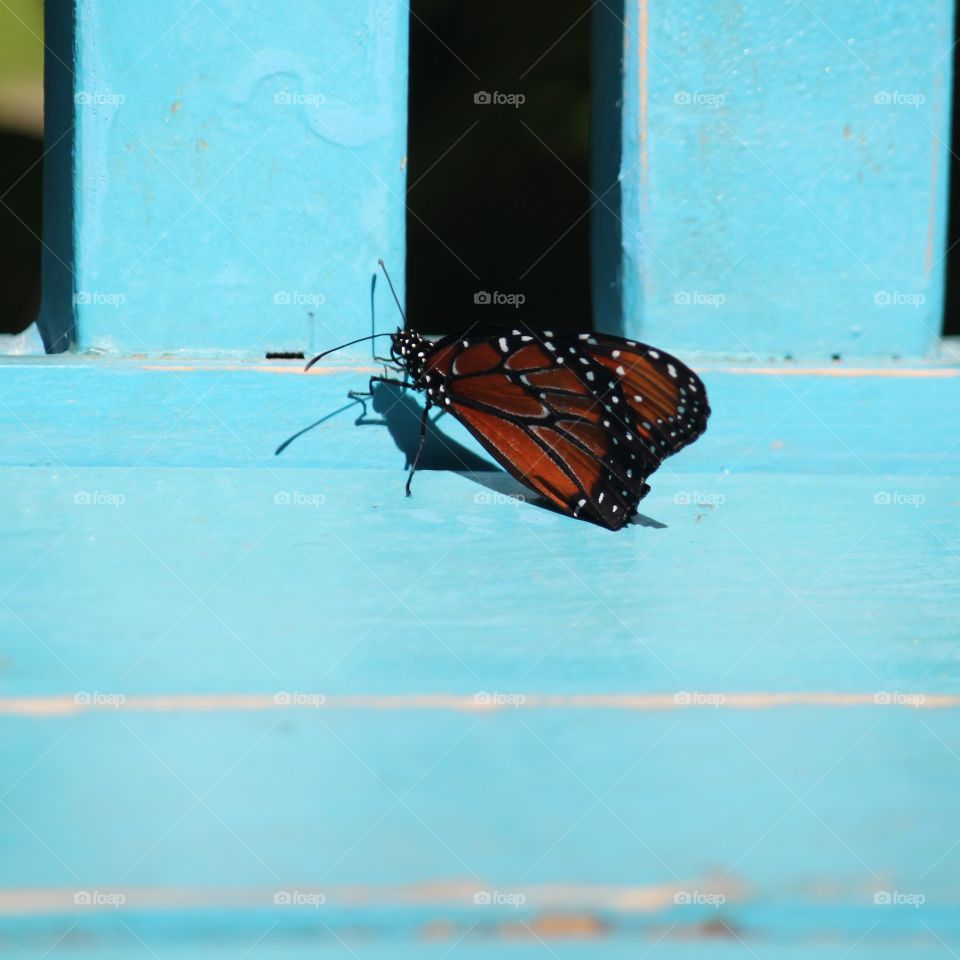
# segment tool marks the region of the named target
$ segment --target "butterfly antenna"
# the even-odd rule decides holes
[[[345,343],[322,352],[310,360],[304,368],[304,372],[308,371],[312,366],[325,356],[357,343],[369,341],[384,336],[392,336],[388,333],[380,333],[369,336],[362,337]]]
[[[397,295],[386,267],[383,259],[382,258],[378,260],[379,265],[383,271],[392,294],[402,318],[405,329],[406,327],[406,318],[404,310]]]

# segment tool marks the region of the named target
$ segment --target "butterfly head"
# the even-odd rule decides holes
[[[430,344],[419,334],[414,331],[398,329],[392,337],[391,350],[391,355],[395,363],[407,371],[415,382],[421,379],[426,367]]]

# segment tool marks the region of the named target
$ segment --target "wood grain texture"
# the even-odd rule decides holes
[[[394,0],[328,3],[321,12],[305,2],[278,9],[270,3],[226,4],[171,0],[149,6],[134,20],[117,0],[79,0],[75,43],[58,49],[66,68],[54,89],[73,109],[56,115],[64,131],[75,129],[75,157],[56,167],[57,218],[75,216],[74,238],[63,238],[57,277],[73,288],[61,292],[52,321],[75,312],[79,348],[122,354],[146,350],[229,351],[255,356],[270,350],[311,350],[317,343],[342,341],[368,332],[371,278],[379,256],[403,264],[408,8]],[[74,12],[57,3],[56,21]]]
[[[0,930],[14,956],[129,956],[227,956],[305,956],[349,948],[359,956],[470,956],[493,942],[506,955],[552,950],[559,956],[804,957],[927,955],[959,942],[955,801],[960,764],[956,553],[959,449],[934,426],[960,415],[954,377],[738,374],[707,364],[702,370],[716,414],[704,438],[655,474],[642,525],[616,536],[515,498],[521,491],[488,469],[466,434],[444,417],[409,501],[403,495],[405,450],[418,410],[393,391],[380,393],[360,426],[345,399],[366,378],[358,362],[306,376],[273,374],[289,364],[177,364],[77,360],[0,365],[1,401],[12,433],[0,475],[8,548],[0,556],[0,848]],[[323,905],[274,903],[282,891],[324,896]],[[130,897],[123,903],[73,903],[76,894]],[[478,892],[525,898],[523,902],[474,903]],[[313,423],[278,456],[274,449]]]
[[[676,715],[503,712],[481,716],[316,711],[293,714],[94,715],[46,720],[6,719],[2,759],[14,780],[0,808],[0,837],[11,855],[0,868],[0,887],[120,890],[151,887],[327,890],[332,908],[351,899],[340,888],[436,886],[420,896],[438,910],[447,897],[471,907],[474,891],[525,892],[532,908],[549,907],[549,887],[572,887],[559,907],[593,906],[629,914],[672,911],[675,890],[725,894],[725,913],[735,918],[741,903],[786,903],[815,913],[842,904],[874,907],[874,895],[886,890],[925,895],[930,915],[957,902],[954,793],[960,786],[960,767],[952,753],[958,731],[958,712],[786,711],[771,719],[752,712],[689,712]],[[669,895],[631,903],[617,888],[659,888]],[[396,891],[365,897],[377,904],[401,897]],[[879,923],[899,911],[872,910]]]
[[[300,362],[248,363],[68,359],[0,360],[8,441],[0,449],[1,465],[264,467],[281,472],[297,467],[392,468],[405,459],[386,429],[354,426],[362,408],[346,396],[351,389],[365,390],[368,376],[380,370],[367,359],[315,369],[303,376]],[[904,473],[938,477],[960,474],[960,449],[949,436],[949,425],[960,421],[960,397],[953,365],[887,365],[876,369],[842,365],[798,372],[790,365],[746,370],[706,360],[691,363],[706,382],[714,414],[707,434],[656,474],[655,493],[671,470],[726,475],[761,473],[876,476]],[[383,421],[386,410],[394,432],[412,448],[416,435],[417,404],[385,389],[376,405],[368,405],[368,420]],[[441,421],[442,431],[459,444],[470,444],[469,435],[448,417]],[[276,457],[273,452],[286,438],[323,420]]]
[[[524,960],[545,955],[566,960],[592,960],[599,955],[614,960],[636,960],[638,953],[664,960],[819,960],[835,960],[839,952],[854,960],[897,960],[907,952],[917,960],[940,960],[945,947],[934,933],[917,937],[908,932],[888,944],[869,936],[852,940],[832,930],[818,938],[791,937],[790,942],[752,941],[714,921],[687,927],[656,925],[640,934],[608,935],[600,923],[589,918],[567,925],[571,935],[562,938],[563,922],[549,916],[538,923],[513,920],[487,926],[430,921],[409,930],[403,939],[378,940],[362,925],[347,933],[304,922],[302,914],[285,921],[253,912],[238,922],[234,916],[217,918],[231,921],[230,933],[196,920],[190,925],[192,937],[174,934],[153,918],[131,917],[119,931],[93,936],[94,924],[75,925],[64,937],[44,930],[18,941],[24,947],[10,956],[31,957],[50,949],[49,958],[125,960],[132,957],[151,957],[154,953],[177,960],[234,960],[239,956],[285,960],[350,956],[365,960],[436,960],[441,956],[459,960],[481,960],[490,956],[492,950],[507,960]]]
[[[652,0],[626,0],[622,128],[623,312],[626,334],[677,351],[690,349],[800,357],[922,355],[932,352],[942,327],[953,28],[953,2],[941,0],[793,4],[771,0],[746,5],[702,0],[681,7]]]

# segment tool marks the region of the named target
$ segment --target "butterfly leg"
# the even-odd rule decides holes
[[[401,387],[408,389],[413,389],[413,385],[407,381],[391,378],[377,376],[377,377],[370,377],[368,389],[372,392],[372,387],[374,383],[381,383]]]
[[[429,399],[426,398],[420,424],[419,441],[418,448],[413,460],[406,484],[406,497],[412,496],[411,489],[411,483],[416,470],[425,441],[426,432],[431,404]]]
[[[379,377],[371,377],[368,384],[368,390],[365,392],[350,390],[347,395],[352,399],[358,400],[371,398],[373,394],[373,383],[384,383],[399,387],[412,388],[412,384],[404,381],[389,378]]]
[[[349,399],[360,404],[362,408],[362,412],[355,422],[358,425],[366,421],[367,413],[367,402],[373,396],[369,393],[365,393],[358,391],[350,390],[347,395]]]

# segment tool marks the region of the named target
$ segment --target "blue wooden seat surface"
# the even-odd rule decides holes
[[[370,282],[378,255],[402,263],[406,9],[390,0],[338,6],[320,23],[299,10],[164,1],[131,19],[115,0],[82,0],[76,9],[48,2],[48,124],[64,138],[50,150],[44,336],[57,356],[0,360],[6,439],[0,454],[7,549],[0,553],[0,943],[9,957],[483,957],[831,958],[942,957],[960,946],[958,571],[960,365],[935,355],[943,253],[950,4],[763,5],[725,18],[698,2],[688,17],[639,0],[623,9],[625,46],[619,299],[598,294],[599,322],[681,351],[704,376],[714,412],[707,435],[655,473],[638,524],[616,535],[547,510],[499,471],[449,416],[435,424],[409,500],[402,491],[419,415],[416,400],[384,387],[363,407],[346,396],[380,368],[360,348],[303,375],[300,362],[262,360],[267,349],[315,350],[392,322],[385,290]],[[873,98],[925,90],[925,104]]]

